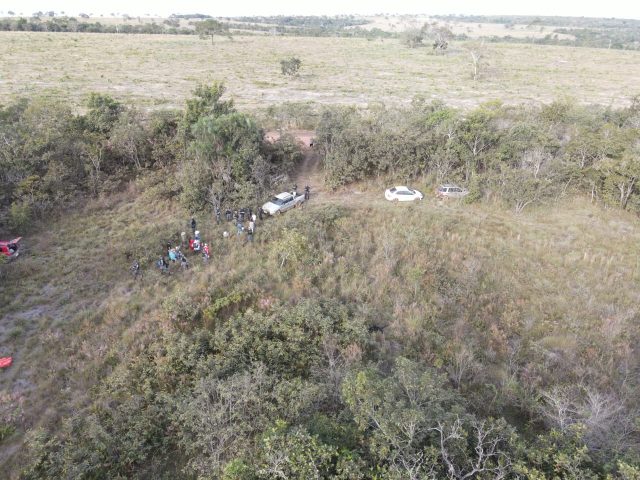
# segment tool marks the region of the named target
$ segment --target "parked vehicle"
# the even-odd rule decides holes
[[[439,186],[436,190],[436,196],[443,199],[450,198],[461,198],[469,194],[469,191],[466,189],[458,186],[454,184],[444,184]]]
[[[304,194],[299,194],[296,192],[283,192],[275,196],[261,207],[263,211],[271,215],[279,214],[304,203],[305,199]]]
[[[12,240],[6,241],[0,241],[0,255],[8,257],[17,257],[19,254],[19,243],[22,237],[19,237]]]
[[[396,186],[391,188],[390,188],[385,191],[385,198],[390,201],[406,201],[421,200],[425,197],[421,192],[409,188],[405,186]]]

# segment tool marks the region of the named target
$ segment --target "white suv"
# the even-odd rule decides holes
[[[469,191],[466,189],[453,184],[443,184],[438,187],[436,191],[436,196],[443,199],[450,198],[461,198],[468,195]]]

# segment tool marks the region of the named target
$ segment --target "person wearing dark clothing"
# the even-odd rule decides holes
[[[221,220],[221,213],[219,207],[216,207],[216,213],[215,211],[216,217],[216,224],[219,225]]]
[[[228,208],[225,212],[226,221],[231,221],[232,219],[232,211],[229,209]]]
[[[242,223],[244,222],[245,216],[245,210],[243,207],[239,212],[239,216],[238,221]]]
[[[193,234],[195,235],[196,226],[196,222],[195,218],[192,218],[191,221],[191,226]]]
[[[252,229],[248,229],[247,232],[247,241],[251,243],[253,242],[253,235],[254,233]]]
[[[161,256],[157,262],[157,264],[162,274],[163,273],[169,273],[169,265],[166,261],[164,257],[165,256]]]
[[[310,196],[310,188],[307,184],[304,189],[304,196],[305,200],[308,200]]]
[[[262,208],[258,208],[258,217],[261,222],[263,219],[263,210]]]
[[[253,215],[252,209],[250,207],[248,208],[247,209],[247,217],[250,221],[252,219]]]
[[[137,279],[140,274],[141,276],[140,266],[139,262],[136,260],[135,260],[130,268],[131,271],[134,277],[134,279]]]

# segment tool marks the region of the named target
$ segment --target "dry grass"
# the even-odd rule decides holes
[[[81,34],[0,32],[0,93],[5,99],[42,94],[60,98],[79,106],[89,92],[98,91],[147,108],[181,107],[197,83],[218,79],[225,80],[229,93],[241,108],[256,109],[283,102],[312,101],[320,103],[365,105],[381,101],[391,104],[405,104],[417,95],[440,100],[455,106],[470,107],[485,101],[497,99],[510,103],[539,103],[571,95],[581,103],[626,105],[630,96],[639,92],[635,79],[640,76],[640,52],[533,45],[487,44],[489,65],[484,80],[473,83],[469,58],[463,44],[454,44],[446,55],[433,55],[429,48],[409,49],[394,40],[378,41],[336,38],[236,37],[232,41],[217,38],[215,45],[194,36]],[[304,62],[300,77],[291,79],[281,76],[279,65],[280,59],[294,55]]]

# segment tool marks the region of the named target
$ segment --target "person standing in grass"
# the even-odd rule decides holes
[[[164,257],[165,256],[160,256],[158,262],[157,260],[157,264],[162,274],[163,273],[169,273],[169,265],[166,261]]]
[[[191,222],[191,227],[193,235],[195,235],[196,227],[196,222],[195,218],[192,217]]]
[[[138,276],[142,277],[141,271],[140,269],[140,265],[138,261],[139,260],[135,260],[130,268],[131,271],[134,277],[134,280],[138,278]]]

